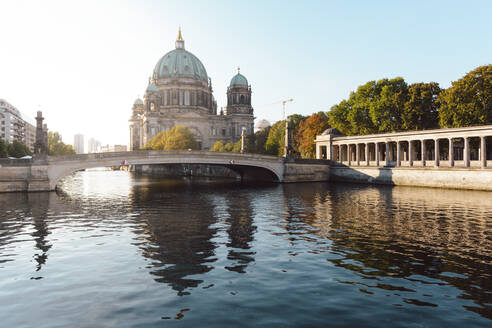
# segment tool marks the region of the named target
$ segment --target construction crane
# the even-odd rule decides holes
[[[292,102],[293,100],[291,97],[290,99],[282,100],[278,101],[268,104],[260,106],[258,107],[260,108],[269,106],[279,104],[281,103],[282,105],[282,111],[283,109],[282,116],[282,120],[285,120],[285,104],[289,102]],[[258,108],[257,106],[256,108]]]

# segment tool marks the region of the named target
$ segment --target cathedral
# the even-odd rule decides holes
[[[154,136],[160,132],[171,129],[175,125],[187,126],[191,130],[201,149],[208,150],[218,141],[229,142],[235,142],[239,140],[244,129],[246,136],[253,133],[254,116],[251,104],[251,88],[245,76],[238,72],[232,79],[227,90],[227,108],[217,112],[217,104],[214,98],[211,80],[208,76],[205,67],[197,57],[185,49],[185,45],[180,28],[175,45],[175,49],[167,53],[157,62],[144,95],[143,100],[139,98],[135,100],[132,109],[132,114],[129,120],[130,130],[130,151],[143,147]]]

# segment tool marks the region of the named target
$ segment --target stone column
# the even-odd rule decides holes
[[[359,166],[360,164],[360,157],[359,152],[360,154],[360,147],[358,142],[356,145],[356,165]]]
[[[352,165],[351,164],[351,146],[349,143],[347,146],[347,152],[348,166]]]
[[[389,142],[385,142],[385,166],[388,166],[389,165],[390,155],[389,157],[390,150],[389,152],[390,144]]]
[[[435,139],[435,151],[434,149],[435,155],[435,160],[434,158],[435,163],[435,167],[439,167],[440,163],[440,158],[439,143],[439,139]]]
[[[239,152],[244,153],[245,151],[245,141],[246,133],[246,129],[247,128],[243,127],[241,133],[241,151]],[[319,146],[316,148],[320,147],[322,146]]]
[[[454,156],[453,139],[451,138],[449,138],[449,165],[450,167],[454,167]]]
[[[370,165],[369,152],[369,144],[367,143],[365,143],[365,154],[366,166],[369,166]]]
[[[321,146],[320,144],[316,144],[316,159],[321,159]]]
[[[339,157],[338,159],[340,163],[341,165],[343,161],[342,154],[343,156],[342,151],[342,145],[340,144],[339,143],[338,148]]]
[[[401,166],[401,148],[400,150],[401,146],[400,141],[397,141],[396,144],[396,166]]]
[[[481,138],[480,136],[481,143],[480,148],[481,160],[481,164],[482,168],[485,168],[487,165],[487,157],[486,142],[486,138],[487,137],[483,136]]]
[[[465,167],[470,167],[470,152],[469,143],[469,139],[470,138],[466,137],[464,139],[464,159]]]
[[[425,158],[426,160],[425,152],[426,154],[425,140],[421,140],[421,156],[422,166],[425,167]]]
[[[377,141],[375,144],[375,156],[376,166],[379,166],[380,157],[379,150],[379,144]]]
[[[411,139],[408,143],[409,147],[408,146],[409,166],[411,167],[413,166],[414,152],[413,142]]]

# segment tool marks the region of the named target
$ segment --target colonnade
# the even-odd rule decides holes
[[[316,151],[318,159],[328,159],[341,165],[356,166],[373,166],[410,167],[417,166],[424,167],[428,166],[433,167],[492,167],[492,125],[475,127],[418,131],[360,136],[342,136],[334,134],[321,135],[316,138]]]

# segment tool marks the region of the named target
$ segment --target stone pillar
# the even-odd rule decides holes
[[[401,148],[400,150],[401,146],[400,141],[397,141],[396,144],[396,166],[401,166]]]
[[[409,147],[408,146],[409,166],[411,167],[413,166],[414,152],[413,142],[411,139],[408,143]]]
[[[360,164],[360,147],[358,142],[356,145],[356,165],[359,166]]]
[[[246,129],[247,128],[243,127],[241,133],[241,151],[239,152],[244,153],[245,153],[245,133]]]
[[[439,167],[440,163],[440,158],[439,143],[439,139],[435,139],[435,151],[434,149],[435,155],[435,160],[434,158],[435,163],[435,167]]]
[[[292,153],[292,150],[290,136],[290,128],[288,122],[288,120],[286,120],[285,127],[285,138],[284,153],[284,157],[290,157]]]
[[[316,159],[321,159],[321,145],[317,143],[316,146]]]
[[[349,143],[347,146],[347,154],[348,166],[352,165],[351,164],[351,146]]]
[[[365,154],[366,166],[369,166],[370,165],[369,150],[369,144],[367,143],[365,143]]]
[[[480,137],[481,143],[480,147],[481,163],[482,168],[485,168],[487,165],[487,157],[486,142],[486,138],[487,137],[484,136]]]
[[[453,139],[451,138],[449,138],[449,165],[450,167],[454,167],[454,150]]]
[[[376,166],[379,166],[380,156],[379,148],[379,144],[377,141],[375,144],[375,156]]]
[[[343,163],[342,150],[342,145],[340,144],[339,143],[338,148],[339,157],[338,159],[341,165],[342,161]]]
[[[465,167],[470,167],[470,154],[469,139],[470,138],[466,137],[464,139],[464,159]]]
[[[425,144],[425,140],[421,140],[421,157],[422,167],[425,167],[425,162],[426,158],[425,154],[426,150]]]
[[[389,159],[390,148],[390,144],[389,142],[385,142],[385,166],[388,166],[389,165],[390,157]]]
[[[34,155],[38,157],[43,157],[47,155],[48,154],[47,131],[47,126],[45,130],[45,124],[43,124],[44,117],[43,119],[42,115],[42,111],[38,111],[37,113],[36,120],[36,132],[34,150]]]

